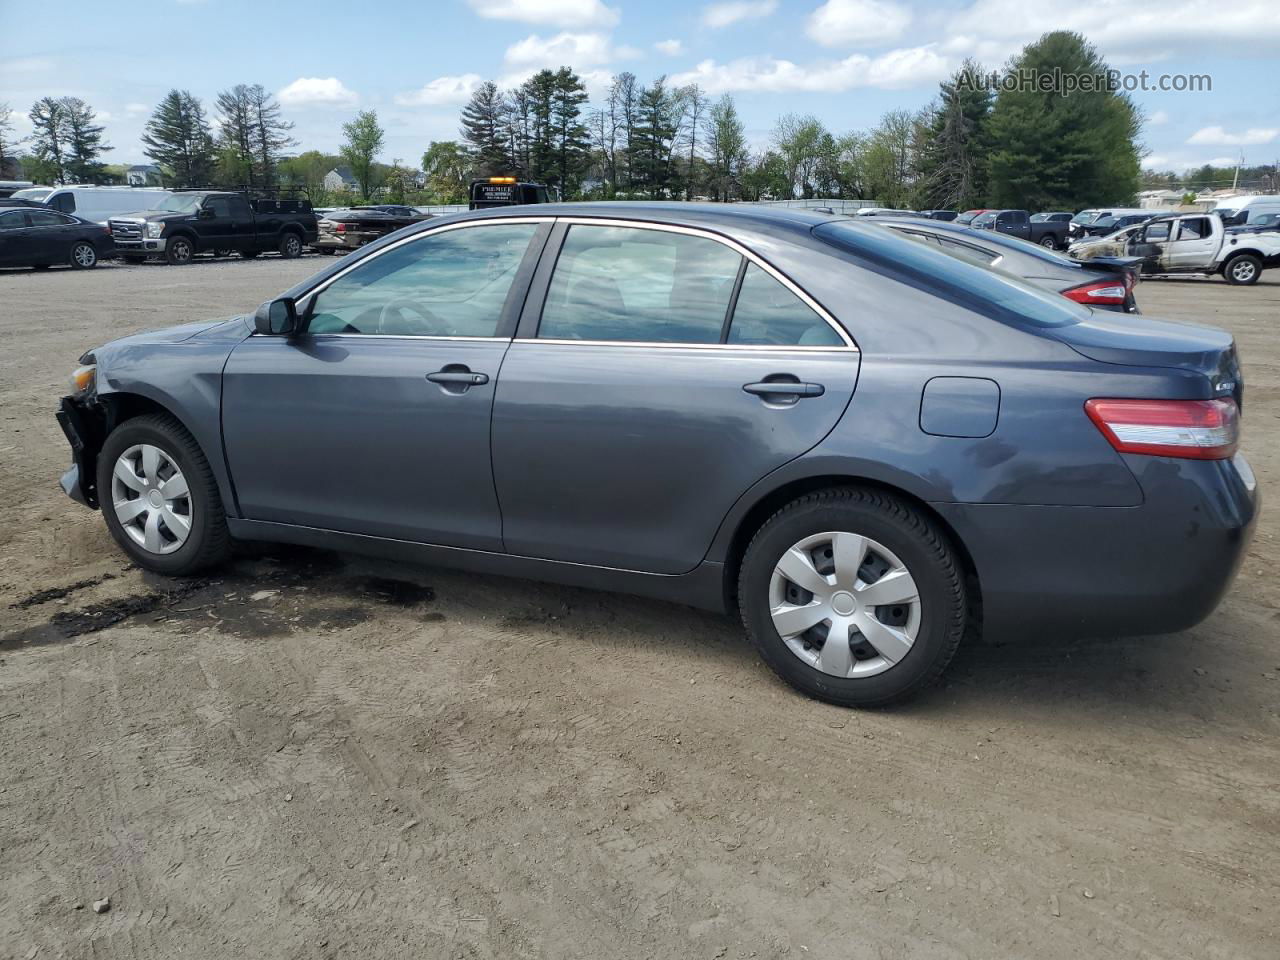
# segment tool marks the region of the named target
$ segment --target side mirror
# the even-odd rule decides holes
[[[286,336],[294,334],[298,327],[296,304],[292,298],[285,297],[265,302],[255,312],[255,329],[258,334],[274,336]]]
[[[215,216],[215,212],[212,208],[202,207],[197,214],[197,218],[202,220],[207,219],[213,219]]]

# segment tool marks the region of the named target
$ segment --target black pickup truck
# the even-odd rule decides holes
[[[285,258],[298,257],[317,236],[317,221],[308,200],[256,198],[240,191],[176,191],[153,210],[111,218],[109,226],[118,255],[127,262],[138,263],[150,257],[162,258],[172,265],[188,264],[197,254],[225,255],[234,252],[245,258],[255,257],[264,252],[275,251]]]
[[[974,229],[988,229],[1011,235],[1050,249],[1061,249],[1066,247],[1068,228],[1067,222],[1045,221],[1033,221],[1028,211],[1011,209],[1001,210],[991,209],[980,214],[968,225]]]

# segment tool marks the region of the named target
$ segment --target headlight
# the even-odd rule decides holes
[[[151,239],[155,239],[161,236],[165,226],[165,222],[148,222],[146,225],[146,236]]]
[[[93,385],[96,373],[96,363],[89,363],[78,367],[71,373],[70,383],[74,395],[80,395],[86,393]]]

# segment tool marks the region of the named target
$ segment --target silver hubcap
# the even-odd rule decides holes
[[[286,247],[287,253],[291,256],[295,255],[300,250],[300,241],[295,237],[291,237],[286,240]]]
[[[1254,265],[1250,262],[1246,261],[1236,262],[1232,269],[1232,273],[1234,278],[1242,281],[1251,279],[1254,274]]]
[[[140,443],[125,450],[115,462],[112,480],[112,503],[117,518],[125,531],[132,540],[150,553],[165,554],[174,552],[185,543],[190,533],[193,516],[193,508],[187,482],[174,460],[158,446]]]
[[[74,256],[78,264],[86,267],[91,266],[96,260],[96,255],[94,250],[89,244],[81,244],[76,247],[74,251]]]
[[[180,261],[185,261],[191,258],[191,247],[184,241],[175,241],[174,259]]]
[[[922,616],[917,587],[907,568],[892,552],[875,540],[848,532],[823,532],[801,540],[784,553],[776,565],[770,581],[770,611],[773,623],[788,648],[805,663],[827,674],[843,678],[871,676],[888,670],[908,654],[916,638]]]

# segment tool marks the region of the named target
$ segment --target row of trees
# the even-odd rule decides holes
[[[583,81],[568,69],[544,70],[513,90],[500,91],[494,83],[483,83],[461,112],[461,144],[432,144],[426,167],[445,159],[456,177],[509,173],[558,186],[566,196],[736,199],[833,197],[874,199],[891,206],[966,208],[985,203],[1029,208],[1072,207],[1125,200],[1135,194],[1139,184],[1141,115],[1125,93],[1100,89],[1065,96],[1032,88],[988,89],[981,66],[970,60],[942,85],[938,97],[920,111],[892,110],[871,130],[834,134],[813,116],[786,115],[778,121],[767,147],[751,152],[732,97],[726,95],[712,103],[697,86],[671,87],[663,76],[644,86],[629,72],[614,76],[603,105],[588,109]],[[1025,48],[1007,67],[1016,72],[1106,75],[1107,66],[1095,49],[1077,34],[1056,31]],[[471,162],[455,171],[460,158]]]
[[[568,67],[541,71],[509,91],[484,82],[460,112],[460,139],[432,142],[421,158],[421,172],[398,161],[380,161],[386,137],[374,110],[362,111],[343,127],[345,142],[337,155],[309,151],[293,158],[283,155],[295,142],[277,104],[261,85],[238,85],[217,95],[214,130],[200,100],[186,90],[172,90],[159,104],[145,127],[145,153],[165,170],[167,185],[268,185],[283,183],[305,186],[317,202],[334,202],[324,189],[324,176],[338,165],[351,169],[360,197],[386,196],[416,202],[460,202],[472,177],[506,174],[549,184],[567,198],[772,199],[827,197],[873,199],[889,206],[963,208],[986,205],[1062,209],[1128,201],[1142,186],[1173,184],[1173,174],[1141,173],[1141,114],[1125,93],[1098,88],[1063,96],[1055,92],[1003,84],[993,93],[979,64],[967,60],[922,110],[890,110],[872,129],[837,133],[812,116],[788,114],[779,119],[767,144],[753,150],[731,95],[713,100],[695,85],[674,87],[664,76],[644,85],[629,71],[614,76],[601,104],[591,105],[583,80]],[[94,180],[107,146],[89,105],[75,98],[44,98],[32,107],[31,178],[46,181]],[[1027,46],[1005,69],[1018,74],[1105,75],[1108,66],[1080,34],[1056,31]],[[0,108],[0,161],[15,150],[4,110]],[[1206,169],[1200,179],[1222,181],[1218,170]]]

